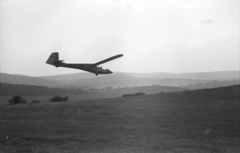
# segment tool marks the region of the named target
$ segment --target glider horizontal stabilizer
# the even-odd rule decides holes
[[[118,54],[120,55],[116,55],[112,57],[106,59],[98,62],[92,65],[96,65],[96,66],[110,61],[123,56],[123,54]]]

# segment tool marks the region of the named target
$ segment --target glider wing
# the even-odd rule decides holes
[[[123,56],[123,54],[118,54],[120,55],[116,55],[112,57],[106,59],[98,62],[94,64],[92,64],[96,66],[110,61]]]

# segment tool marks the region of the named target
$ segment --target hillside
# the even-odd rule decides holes
[[[227,98],[234,99],[240,99],[240,84],[236,84],[238,85],[233,85],[229,86],[221,87],[206,89],[189,90],[180,92],[173,92],[165,94],[163,95],[171,97],[172,96],[179,96],[179,98],[182,98],[190,101],[191,100],[197,101],[200,99],[219,99],[219,100]]]
[[[162,72],[156,73],[135,73],[117,72],[113,74],[109,75],[100,75],[97,77],[89,73],[81,73],[61,75],[50,76],[46,76],[42,77],[48,79],[58,81],[58,85],[64,87],[70,87],[74,88],[82,86],[88,88],[86,89],[93,88],[116,87],[123,87],[146,86],[153,85],[176,86],[185,86],[203,83],[211,82],[214,80],[220,80],[218,81],[227,80],[233,80],[240,79],[240,71],[220,71],[218,72],[209,72],[187,73],[160,73]]]
[[[146,94],[151,94],[160,93],[177,92],[185,90],[185,89],[180,88],[176,87],[162,86],[158,85],[154,85],[152,86],[148,86],[132,87],[128,87],[116,88],[108,87],[103,89],[95,90],[96,91],[97,91],[97,95],[105,95],[105,98],[109,98],[120,97],[124,94],[130,94],[140,92],[142,92]],[[94,95],[91,96],[94,97]]]
[[[33,85],[40,86],[47,86],[52,87],[50,86],[55,86],[58,84],[55,81],[42,78],[37,77],[33,77],[21,75],[8,74],[4,73],[0,73],[0,82],[2,83],[19,84]]]
[[[204,72],[186,73],[169,73],[165,72],[147,73],[139,73],[121,72],[116,72],[113,74],[124,74],[135,77],[148,78],[183,78],[187,79],[204,80],[209,80],[228,79],[239,79],[240,77],[240,71],[238,70],[234,71],[224,71],[208,72]],[[43,78],[51,80],[74,80],[83,79],[96,78],[94,74],[88,73],[76,73],[72,74],[57,75],[49,76],[42,76],[39,78]],[[100,75],[97,77],[104,77],[104,75]]]
[[[54,87],[69,88],[79,88],[83,89],[88,90],[92,88],[116,87],[128,87],[141,86],[156,85],[175,86],[179,86],[193,84],[201,82],[207,82],[204,80],[196,80],[179,78],[169,79],[148,78],[146,77],[136,77],[126,74],[120,73],[109,75],[105,75],[96,77],[90,73],[76,74],[72,74],[56,76],[51,76],[42,78],[40,77],[32,77],[20,75],[16,75],[0,73],[1,77],[0,83],[21,84],[32,85],[41,86]],[[79,75],[83,79],[78,79]],[[49,79],[44,79],[47,78]]]
[[[180,86],[194,84],[201,82],[206,82],[206,80],[199,80],[187,79],[179,78],[167,79],[169,78],[163,79],[154,78],[140,77],[134,77],[130,75],[124,74],[111,74],[113,75],[109,75],[102,77],[98,77],[87,79],[81,79],[69,81],[67,80],[58,80],[59,84],[61,84],[63,86],[65,85],[74,87],[75,86],[85,86],[93,88],[115,87],[127,87],[146,86],[156,85],[173,86]]]
[[[240,85],[229,87],[191,91],[179,93],[170,93],[150,95],[135,97],[96,100],[80,101],[80,100],[57,103],[23,104],[14,106],[6,105],[0,106],[0,150],[7,153],[20,152],[48,152],[57,153],[70,152],[74,153],[83,152],[126,152],[137,153],[142,152],[159,153],[163,152],[174,153],[210,153],[214,152],[219,153],[236,153],[240,152],[239,139],[240,130],[239,119],[239,109],[240,105],[239,100],[239,92]]]
[[[204,83],[200,83],[184,86],[181,87],[183,88],[193,90],[193,89],[197,89],[210,88],[214,88],[228,86],[240,84],[240,79],[236,80],[225,80],[217,81],[219,80]]]
[[[61,75],[52,76],[34,77],[19,75],[8,74],[0,73],[0,78],[1,76],[0,83],[21,84],[52,87],[71,88],[80,88],[86,90],[93,88],[98,88],[112,87],[116,88],[121,87],[126,87],[149,86],[156,85],[169,86],[173,86],[177,87],[186,86],[186,88],[193,89],[202,88],[201,84],[207,85],[206,83],[216,80],[220,82],[223,81],[232,81],[237,79],[239,80],[239,71],[225,71],[221,72],[214,72],[184,73],[180,74],[166,73],[128,73],[118,72],[113,74],[107,75],[102,75],[96,76],[90,73],[80,73]],[[211,87],[221,87],[223,83],[219,83],[219,86],[216,85]],[[230,83],[225,85],[231,85]],[[193,85],[192,87],[189,85]]]
[[[7,96],[20,95],[25,96],[42,95],[56,95],[73,94],[83,94],[88,93],[87,91],[83,91],[80,89],[71,89],[55,88],[51,88],[43,86],[25,85],[10,84],[4,83],[0,83],[0,95],[3,96]]]
[[[55,80],[53,81],[60,80],[75,80],[82,79],[95,78],[96,76],[94,74],[90,73],[75,73],[71,74],[67,74],[59,75],[46,76],[42,76],[38,78],[42,78],[50,80]],[[99,77],[103,76],[101,75],[97,76]]]
[[[234,71],[222,71],[208,72],[204,72],[186,73],[156,73],[155,77],[160,78],[183,78],[187,79],[204,80],[214,80],[231,79],[239,79],[240,77],[240,71],[238,70]],[[140,74],[135,74],[132,76],[139,76],[139,75]],[[152,73],[151,76],[154,76]],[[145,75],[140,75],[140,76],[144,76]]]

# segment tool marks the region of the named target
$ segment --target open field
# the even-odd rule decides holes
[[[173,153],[180,152],[187,153],[200,152],[204,153],[217,152],[236,153],[240,152],[239,139],[240,139],[239,104],[239,86],[234,87],[208,90],[203,90],[190,92],[159,94],[135,97],[80,101],[74,100],[68,102],[54,103],[24,104],[11,106],[7,105],[0,106],[0,153],[56,153],[105,152],[109,153],[116,152],[160,152]]]
[[[91,94],[78,94],[80,95],[74,94],[76,95],[72,94],[68,94],[60,95],[61,96],[68,96],[70,101],[78,101],[94,99],[101,99],[106,98],[110,97],[108,98],[113,98],[117,97],[117,95],[113,95],[109,96],[109,94],[103,93],[95,93]],[[49,99],[57,95],[41,95],[39,96],[23,96],[21,97],[27,101],[27,103],[31,103],[32,101],[37,100],[43,102],[48,102]],[[10,98],[11,100],[14,95],[12,96],[0,96],[0,105],[2,105],[9,104],[8,100],[9,100]]]
[[[153,94],[163,92],[167,92],[165,93],[172,92],[181,91],[185,90],[177,87],[157,86],[158,85],[151,86],[133,87],[119,88],[115,88],[109,87],[102,89],[98,89],[87,91],[86,91],[71,89],[72,91],[67,90],[69,89],[64,89],[54,88],[50,89],[40,86],[15,85],[9,84],[5,84],[2,87],[0,83],[1,90],[0,95],[0,105],[9,104],[8,100],[12,98],[15,95],[21,95],[23,99],[25,99],[27,103],[30,103],[35,100],[43,102],[47,102],[52,97],[57,95],[62,96],[68,96],[70,100],[74,100],[79,101],[84,100],[110,98],[115,98],[120,97],[125,94],[135,93],[139,92],[143,92],[147,94]],[[45,92],[45,88],[48,90]]]
[[[67,96],[69,97],[69,101],[77,101],[90,100],[97,99],[114,98],[121,97],[122,94],[117,92],[101,92],[99,93],[80,94],[69,94],[59,95],[62,96]],[[23,96],[21,97],[27,101],[27,103],[32,103],[32,101],[37,100],[43,102],[48,102],[50,98],[51,98],[57,95],[41,95],[37,96]],[[14,95],[10,96],[0,96],[0,105],[2,105],[9,104],[8,100],[12,99],[12,98]]]

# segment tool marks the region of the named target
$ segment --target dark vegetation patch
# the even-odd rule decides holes
[[[32,103],[41,103],[41,101],[37,100],[33,100]]]
[[[204,153],[221,152],[240,152],[239,139],[240,130],[239,119],[239,106],[240,108],[239,86],[233,86],[224,88],[170,93],[164,93],[126,98],[80,101],[65,103],[45,103],[41,105],[33,105],[29,104],[12,106],[6,105],[0,107],[0,151],[9,153],[20,152],[42,152],[61,153],[70,152],[74,153],[83,152],[165,152],[200,152]]]
[[[51,102],[59,102],[66,101],[70,98],[67,96],[63,97],[59,96],[55,96],[50,99],[48,100]]]
[[[127,94],[123,94],[122,97],[129,97],[138,96],[147,95],[145,93],[141,92],[136,92],[138,93]]]
[[[8,101],[10,105],[21,104],[26,103],[26,100],[21,97],[23,96],[17,95],[16,95],[11,98],[13,99],[8,100]],[[49,102],[61,102],[66,101],[70,98],[67,96],[63,97],[59,96],[55,96],[51,98],[50,97]],[[32,103],[41,103],[41,101],[37,100],[33,100]],[[45,100],[44,102],[46,102]]]
[[[26,103],[26,100],[21,97],[22,96],[16,95],[12,97],[13,98],[7,101],[11,104],[9,105],[19,104]]]

